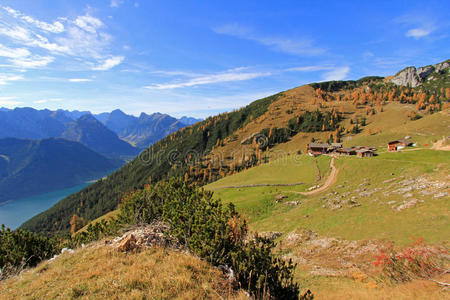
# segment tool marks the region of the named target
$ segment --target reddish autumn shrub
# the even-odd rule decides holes
[[[374,263],[375,267],[381,268],[382,277],[394,282],[405,282],[417,278],[430,278],[444,271],[444,263],[446,250],[439,247],[434,247],[428,246],[423,243],[423,239],[419,239],[412,245],[399,252],[392,252],[388,254],[382,253],[381,252]]]

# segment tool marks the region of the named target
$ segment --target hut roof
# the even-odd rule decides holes
[[[328,148],[330,145],[327,143],[311,143],[307,145],[311,148]]]

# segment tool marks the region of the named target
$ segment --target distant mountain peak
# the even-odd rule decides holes
[[[77,141],[102,154],[115,157],[124,155],[133,156],[137,154],[138,150],[118,137],[116,133],[109,129],[92,115],[88,114],[82,116],[75,121],[71,125],[62,135],[62,137],[73,141]]]
[[[112,115],[126,115],[123,111],[119,109],[116,109],[112,111],[111,114]]]
[[[202,121],[202,119],[195,118],[186,116],[183,116],[177,120],[181,121],[180,122],[186,125],[192,125],[198,122]]]
[[[91,114],[86,114],[84,115],[83,115],[76,120],[78,122],[83,122],[87,121],[95,123],[99,123],[100,125],[100,122]]]

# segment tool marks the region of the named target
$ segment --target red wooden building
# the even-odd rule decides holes
[[[307,145],[307,150],[310,155],[319,155],[328,153],[330,146],[328,143],[311,143]]]
[[[404,139],[400,140],[398,140],[392,141],[388,143],[388,151],[396,151],[405,148],[414,144],[412,141]]]

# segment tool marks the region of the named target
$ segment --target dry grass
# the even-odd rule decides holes
[[[431,299],[440,300],[449,299],[450,295],[448,290],[444,290],[434,282],[427,280],[416,280],[406,283],[390,286],[384,285],[378,286],[366,281],[357,279],[349,279],[345,280],[341,278],[326,278],[321,283],[315,287],[311,287],[314,293],[316,299],[384,299],[409,300],[413,299],[418,300],[420,299],[425,300]],[[450,276],[439,278],[443,281],[449,282]]]
[[[0,299],[104,299],[245,299],[244,292],[236,293],[232,291],[230,283],[224,278],[220,271],[201,260],[188,254],[160,248],[151,248],[136,254],[121,253],[110,247],[91,247],[87,249],[81,249],[72,254],[66,253],[54,261],[47,261],[42,263],[37,267],[16,277],[0,282]]]

